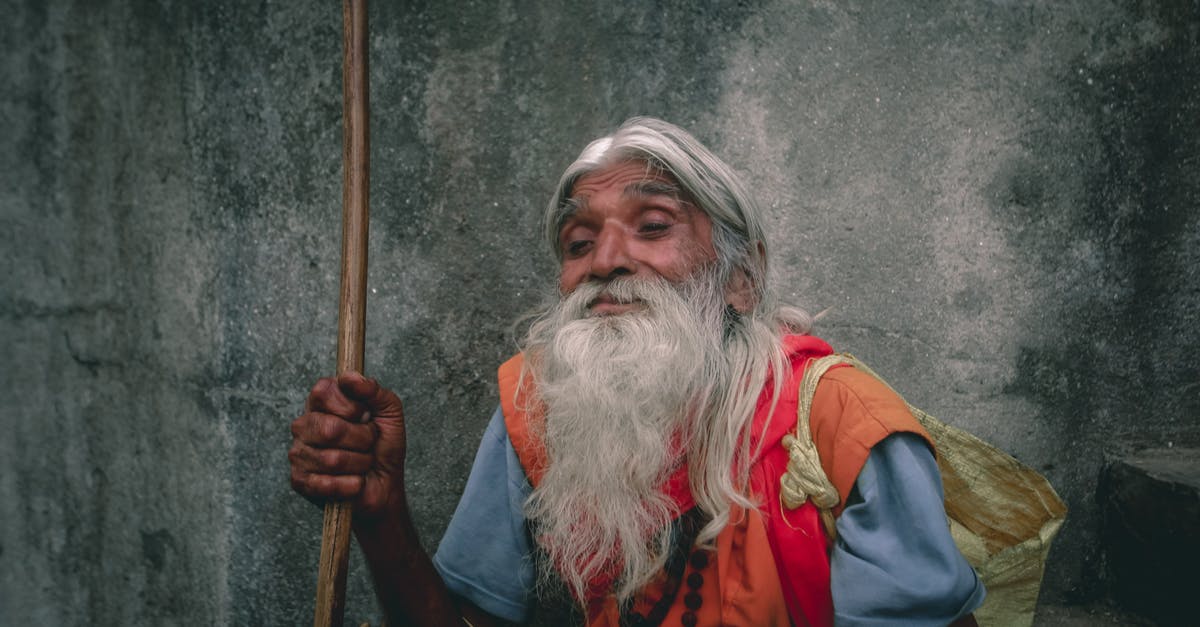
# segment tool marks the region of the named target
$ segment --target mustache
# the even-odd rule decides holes
[[[572,291],[562,297],[562,305],[565,311],[573,317],[587,317],[592,306],[600,302],[609,302],[625,304],[640,303],[653,306],[656,302],[660,302],[665,291],[679,292],[679,287],[662,278],[643,278],[618,277],[610,279],[589,281],[581,284]]]
[[[592,317],[591,308],[598,303],[641,304],[651,313],[667,303],[672,295],[681,295],[688,301],[689,292],[708,278],[700,273],[677,284],[660,277],[620,277],[587,281],[568,294],[560,295],[559,309],[569,321]],[[721,318],[721,325],[726,336],[742,321],[742,313],[731,304],[725,303]]]

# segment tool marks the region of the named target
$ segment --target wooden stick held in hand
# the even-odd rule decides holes
[[[367,0],[343,0],[343,176],[344,180],[342,258],[337,357],[337,374],[352,371],[363,372],[369,207],[369,113]],[[343,620],[351,525],[351,503],[335,502],[325,505],[314,626],[319,627],[341,627]]]

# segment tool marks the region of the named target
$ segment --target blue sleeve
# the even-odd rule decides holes
[[[973,611],[982,603],[985,593],[982,583],[954,544],[945,515],[941,480],[934,456],[920,437],[902,433],[889,436],[873,448],[837,523],[837,540],[831,558],[831,588],[837,626],[924,625],[944,626]]]
[[[530,539],[527,532],[522,507],[531,488],[508,437],[501,410],[497,409],[484,434],[462,497],[433,559],[433,564],[450,590],[493,615],[512,622],[523,622],[528,612],[534,577]]]

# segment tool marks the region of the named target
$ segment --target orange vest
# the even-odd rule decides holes
[[[759,452],[751,464],[750,489],[760,503],[758,511],[731,511],[731,523],[717,536],[715,558],[702,572],[703,584],[698,591],[704,602],[695,612],[698,625],[761,626],[794,624],[821,626],[833,624],[827,539],[816,507],[810,501],[795,510],[784,510],[779,497],[779,480],[788,465],[787,451],[780,443],[784,435],[795,430],[799,383],[809,360],[833,353],[830,346],[814,336],[788,336],[783,339],[792,367],[779,400],[771,411],[773,385],[769,380],[758,400],[752,424],[750,450]],[[824,375],[814,397],[810,425],[824,471],[842,498],[834,513],[838,515],[872,447],[893,432],[912,432],[931,442],[927,433],[909,413],[903,400],[874,378],[851,368],[834,368]],[[499,368],[500,400],[509,437],[531,484],[538,485],[546,467],[546,452],[530,423],[543,419],[539,412],[527,410],[527,391],[521,383],[522,357],[519,353]],[[668,482],[667,493],[674,497],[682,512],[694,506],[688,487],[686,463]],[[612,596],[592,606],[588,625],[618,625],[618,609]],[[683,586],[662,624],[678,625],[685,610]],[[661,578],[647,586],[642,598],[660,598]]]

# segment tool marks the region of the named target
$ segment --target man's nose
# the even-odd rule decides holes
[[[623,234],[611,229],[605,229],[597,235],[591,256],[590,275],[595,279],[608,279],[620,276],[632,274],[636,271],[636,263],[630,255],[626,238]]]

